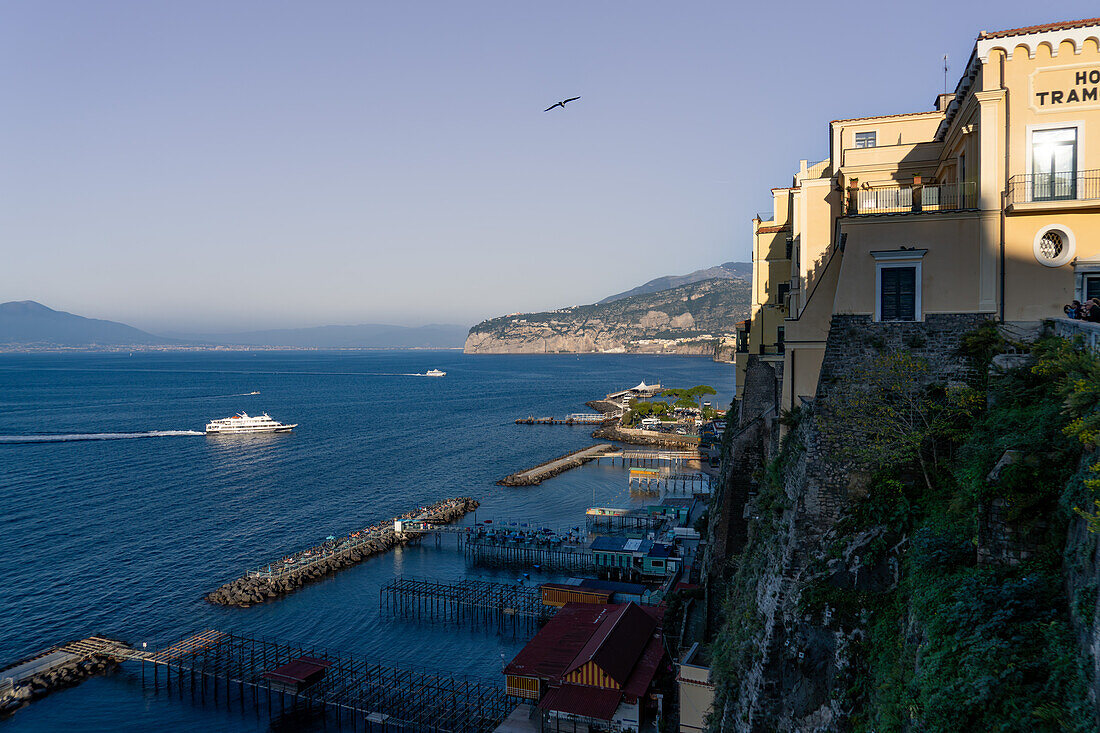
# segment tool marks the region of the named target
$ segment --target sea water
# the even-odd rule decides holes
[[[678,386],[710,384],[720,391],[711,401],[726,406],[733,395],[733,367],[700,358],[620,355],[464,355],[455,351],[183,352],[119,354],[5,354],[0,363],[0,666],[62,641],[100,634],[155,648],[208,628],[355,653],[382,662],[501,681],[501,669],[530,636],[528,631],[497,633],[467,626],[393,620],[379,611],[379,588],[393,577],[482,578],[514,583],[523,572],[468,565],[452,536],[379,555],[278,599],[243,610],[209,605],[201,596],[252,566],[446,497],[469,495],[481,500],[478,519],[536,522],[555,527],[583,525],[585,507],[629,503],[625,469],[590,464],[528,488],[498,488],[498,478],[593,443],[590,426],[515,426],[515,418],[587,412],[584,402],[643,381]],[[191,700],[142,683],[140,665],[127,663],[111,676],[96,678],[23,708],[0,724],[0,729],[38,731],[70,729],[126,731],[163,730],[251,731],[321,726],[321,721],[269,719],[251,708]],[[291,434],[205,437],[205,422],[244,411],[299,425]],[[413,376],[434,367],[448,372],[443,378]],[[530,584],[556,577],[530,570]]]

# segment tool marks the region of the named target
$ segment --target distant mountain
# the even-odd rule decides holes
[[[52,309],[33,301],[19,301],[0,304],[0,346],[93,348],[98,347],[143,346],[179,347],[192,346],[240,346],[286,348],[459,348],[464,344],[468,329],[459,325],[432,325],[414,327],[374,324],[287,329],[225,334],[180,334],[173,338],[155,335],[121,323],[84,317]]]
[[[714,267],[698,270],[685,275],[660,277],[627,291],[604,298],[597,303],[601,304],[608,303],[628,297],[657,292],[711,279],[751,280],[752,274],[752,263],[728,262]]]
[[[468,329],[463,325],[435,324],[418,327],[408,327],[379,324],[362,324],[345,326],[336,325],[291,329],[280,329],[239,333],[208,335],[191,337],[206,343],[249,346],[263,346],[293,348],[460,348],[464,344]]]
[[[470,330],[465,347],[466,353],[664,353],[711,356],[726,359],[734,346],[736,323],[748,317],[751,285],[746,279],[715,278],[655,292],[629,296],[609,302],[560,309],[555,311],[504,316],[479,323]]]
[[[137,346],[168,345],[180,343],[175,340],[157,336],[118,322],[88,318],[61,311],[54,310],[34,301],[15,301],[0,304],[0,344],[27,346],[53,346],[76,347],[132,345]]]

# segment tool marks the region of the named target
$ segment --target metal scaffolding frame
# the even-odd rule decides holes
[[[366,731],[492,731],[506,718],[515,704],[507,698],[504,688],[482,680],[380,664],[360,656],[331,651],[320,647],[253,638],[209,629],[156,652],[135,652],[128,658],[141,661],[143,682],[150,678],[146,665],[152,666],[153,685],[159,688],[162,678],[170,691],[174,682],[180,693],[186,687],[205,700],[209,694],[217,703],[222,697],[227,705],[235,697],[243,707],[249,700],[258,711],[265,702],[270,716],[303,710]],[[265,678],[264,674],[303,657],[313,657],[330,663],[322,679],[301,689],[290,690]]]
[[[540,589],[536,586],[501,583],[469,579],[452,582],[442,582],[425,579],[401,577],[392,580],[379,590],[379,609],[401,618],[414,619],[428,619],[505,628],[525,624],[536,625],[548,619],[556,609],[542,604]]]

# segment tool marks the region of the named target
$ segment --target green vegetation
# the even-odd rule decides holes
[[[652,400],[631,399],[628,412],[623,417],[623,426],[630,426],[647,417],[657,417],[668,422],[674,419],[672,414],[675,408],[695,409],[700,411],[703,419],[712,419],[718,416],[718,410],[703,407],[704,397],[716,394],[716,390],[708,385],[697,385],[688,389],[676,388],[665,389]]]
[[[935,384],[929,363],[905,350],[884,354],[836,384],[830,400],[831,413],[816,420],[822,436],[838,449],[834,458],[864,478],[849,493],[851,509],[803,576],[815,579],[801,589],[800,613],[850,640],[849,664],[834,695],[854,731],[1089,731],[1097,728],[1071,623],[1072,615],[1091,617],[1098,591],[1094,582],[1067,599],[1064,580],[1071,567],[1082,568],[1096,542],[1067,548],[1067,527],[1078,514],[1086,518],[1092,531],[1100,530],[1100,465],[1095,454],[1100,437],[1100,361],[1081,347],[1059,339],[1043,339],[1030,347],[1031,360],[1005,373],[989,372],[990,361],[1007,346],[990,323],[967,336],[961,350],[975,371],[966,384]],[[799,446],[786,446],[764,474],[754,532],[744,553],[734,560],[724,623],[714,648],[720,700],[756,656],[755,635],[761,623],[755,596],[785,532],[779,512],[786,502],[781,483]],[[1019,562],[978,562],[979,530],[994,506],[1018,537],[1026,537],[1030,555]],[[857,537],[863,568],[898,566],[897,583],[830,583],[830,561],[845,557]],[[795,425],[806,416],[783,416]]]

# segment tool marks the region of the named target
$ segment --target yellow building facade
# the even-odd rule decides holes
[[[954,314],[979,314],[1022,328],[1062,314],[1063,304],[1100,295],[1100,18],[980,34],[954,93],[937,96],[930,111],[833,121],[829,126],[829,157],[813,166],[802,160],[790,188],[773,190],[773,218],[753,221],[754,303],[744,352],[782,358],[781,408],[789,409],[813,398],[833,315],[865,316],[869,322],[917,321]]]

